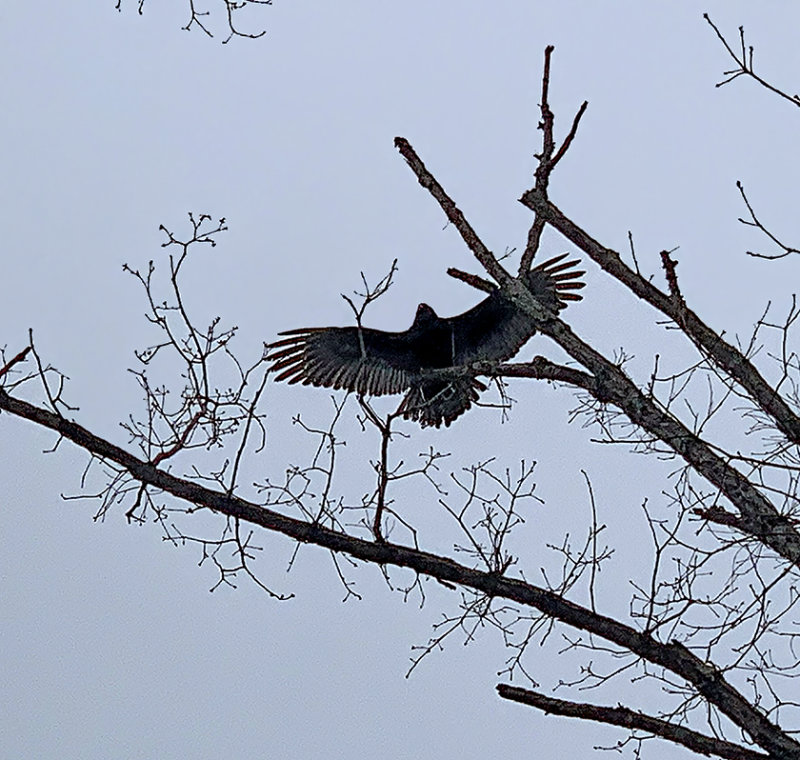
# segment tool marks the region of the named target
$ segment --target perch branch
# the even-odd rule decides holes
[[[640,298],[653,306],[678,324],[703,355],[707,356],[746,390],[760,408],[774,420],[776,425],[792,442],[800,444],[800,419],[776,390],[772,388],[751,362],[737,349],[725,341],[682,302],[672,298],[626,265],[617,252],[603,246],[569,218],[550,201],[531,190],[522,195],[521,202],[546,218],[547,222]]]

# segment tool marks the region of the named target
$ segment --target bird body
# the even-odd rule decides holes
[[[407,393],[400,409],[406,418],[416,420],[423,426],[447,426],[469,408],[487,386],[462,368],[481,361],[504,361],[513,357],[536,331],[536,319],[521,311],[497,289],[476,306],[459,315],[443,319],[427,304],[419,304],[412,327],[403,332],[388,332],[358,326],[296,329],[280,333],[285,338],[268,345],[268,359],[273,361],[270,371],[278,372],[276,380],[354,391],[363,397]],[[526,278],[531,293],[545,310],[555,315],[572,300],[579,300],[581,296],[573,292],[585,286],[580,279],[584,272],[574,270],[578,260],[564,261],[566,253],[531,269]],[[447,368],[459,369],[448,376]]]

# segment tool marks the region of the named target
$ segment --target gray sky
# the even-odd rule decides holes
[[[552,200],[606,245],[626,251],[628,229],[634,233],[640,264],[660,281],[657,251],[678,246],[682,292],[711,326],[745,335],[769,299],[785,311],[797,278],[793,259],[767,264],[743,255],[763,242],[735,221],[743,212],[734,181],[740,178],[774,231],[797,240],[795,179],[798,175],[797,110],[745,80],[714,89],[729,61],[701,15],[704,10],[731,36],[744,23],[762,73],[794,91],[800,67],[796,38],[800,11],[788,4],[710,3],[460,3],[280,2],[257,18],[269,31],[260,41],[234,40],[227,45],[182,30],[183,4],[146,3],[144,16],[103,3],[17,3],[5,9],[0,27],[3,245],[0,343],[13,355],[24,346],[31,326],[43,357],[71,377],[67,395],[82,425],[124,446],[120,421],[143,406],[132,376],[133,349],[149,342],[142,294],[121,266],[163,262],[159,224],[185,233],[188,210],[226,217],[231,230],[189,262],[185,292],[199,324],[218,314],[241,329],[235,345],[243,358],[257,359],[262,341],[291,326],[349,323],[351,314],[339,294],[358,287],[360,270],[375,280],[398,258],[396,285],[369,313],[372,326],[405,330],[421,300],[448,316],[477,302],[477,293],[444,275],[448,266],[478,271],[459,239],[392,147],[396,134],[408,138],[495,253],[523,245],[530,215],[516,200],[531,183],[543,48],[555,43],[551,98],[561,136],[582,100],[590,101],[577,141],[552,180]],[[426,582],[427,605],[391,592],[372,566],[349,571],[364,600],[347,602],[327,553],[306,546],[289,576],[284,573],[293,547],[281,537],[265,536],[256,569],[271,587],[296,598],[277,603],[242,578],[238,589],[208,590],[217,579],[195,548],[165,544],[156,526],[128,527],[122,509],[95,523],[92,504],[59,499],[78,492],[85,457],[65,444],[55,455],[41,456],[54,437],[4,415],[0,420],[0,476],[6,497],[0,513],[0,754],[9,758],[429,757],[586,756],[591,747],[623,739],[623,732],[542,715],[498,700],[493,690],[506,657],[499,635],[486,629],[469,648],[455,637],[406,678],[412,646],[426,643],[433,623],[458,609],[455,595]],[[569,390],[523,383],[510,388],[518,403],[505,425],[496,410],[475,410],[446,431],[419,431],[403,451],[410,457],[432,445],[452,453],[452,469],[495,456],[501,468],[537,459],[538,497],[522,536],[534,572],[551,562],[545,544],[569,530],[584,536],[590,512],[580,468],[590,473],[609,542],[619,547],[599,595],[603,612],[627,614],[626,580],[648,570],[641,500],[658,499],[673,466],[589,443],[592,433],[566,421],[575,399]],[[607,354],[625,345],[634,377],[647,378],[655,339],[678,367],[692,354],[590,263],[584,301],[565,314],[577,332]],[[307,456],[310,443],[289,420],[297,410],[320,425],[331,415],[329,392],[276,386],[268,391],[269,443],[247,466],[251,481],[274,475]],[[431,489],[411,487],[398,493],[398,508],[423,529],[422,548],[448,553],[453,543]],[[363,461],[377,451],[376,439],[348,421],[349,442],[337,487],[352,497],[373,487]],[[546,687],[566,672],[531,655],[532,670]],[[560,355],[539,338],[520,355]],[[660,743],[650,756],[676,759],[685,752]],[[567,249],[554,234],[545,243],[551,255]],[[632,685],[618,699],[641,707]],[[213,521],[198,522],[213,537]]]

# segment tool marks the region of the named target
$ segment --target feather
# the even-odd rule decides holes
[[[536,332],[536,322],[496,290],[470,310],[450,318],[440,318],[428,304],[419,304],[413,324],[405,332],[388,332],[362,327],[297,328],[280,333],[281,339],[267,345],[270,371],[278,373],[275,380],[352,391],[368,397],[406,393],[400,408],[404,416],[424,426],[449,425],[475,403],[486,386],[473,375],[461,372],[448,378],[446,372],[432,374],[431,370],[445,370],[450,367],[464,367],[479,361],[505,361],[513,357]],[[582,289],[584,271],[575,269],[579,262],[562,254],[544,262],[527,273],[525,280],[532,294],[543,308],[555,315],[571,301],[581,300],[582,296],[574,291]]]

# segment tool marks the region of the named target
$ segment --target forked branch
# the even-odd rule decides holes
[[[754,49],[752,45],[747,46],[745,40],[744,27],[739,25],[739,52],[735,51],[721,32],[711,19],[708,13],[704,13],[703,17],[715,32],[718,38],[736,64],[736,68],[723,72],[726,78],[716,84],[718,88],[731,82],[742,75],[750,77],[763,87],[800,108],[800,98],[797,94],[791,95],[773,85],[755,72],[753,63]]]
[[[548,45],[545,50],[540,108],[541,118],[538,127],[542,132],[542,152],[536,155],[538,165],[535,171],[535,188],[543,197],[547,197],[550,178],[553,170],[566,153],[575,137],[580,121],[588,106],[588,101],[584,101],[575,115],[569,132],[557,151],[554,133],[554,116],[549,103],[550,67],[554,45]],[[547,220],[536,214],[528,234],[526,246],[519,265],[518,276],[522,276],[529,271],[540,245],[541,239]]]

